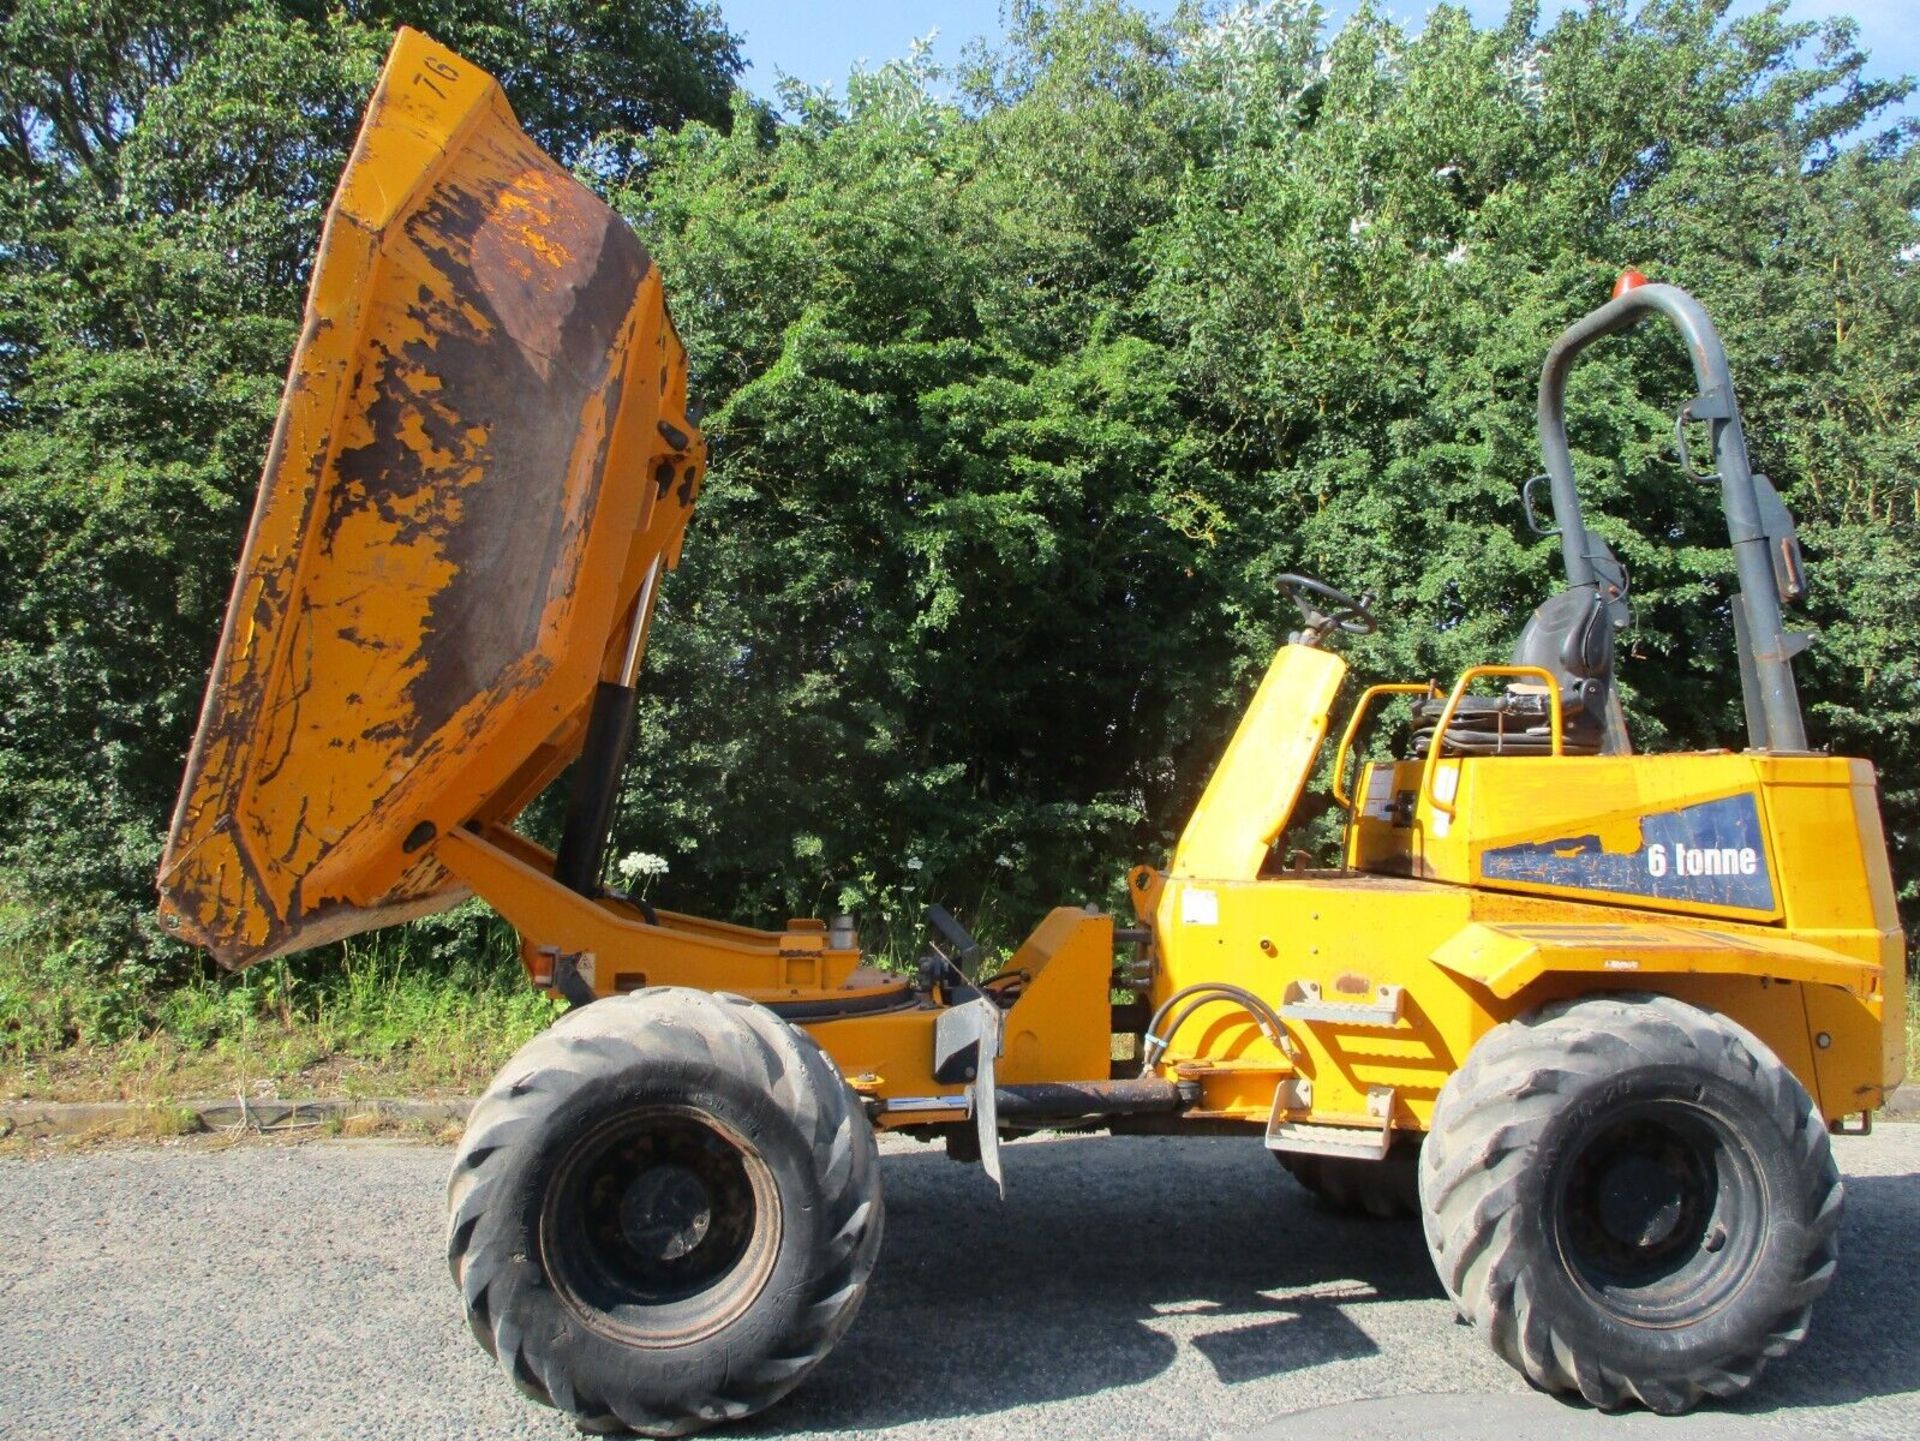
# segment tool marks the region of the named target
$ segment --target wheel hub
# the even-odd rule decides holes
[[[1674,1236],[1687,1205],[1687,1178],[1654,1157],[1634,1153],[1609,1164],[1597,1179],[1596,1219],[1607,1236],[1624,1246],[1641,1249],[1657,1248]]]
[[[619,1210],[621,1229],[628,1243],[642,1256],[664,1263],[678,1260],[696,1249],[708,1235],[713,1221],[713,1199],[697,1174],[681,1165],[666,1163],[641,1172],[624,1191]]]
[[[1704,1109],[1664,1101],[1617,1113],[1593,1126],[1570,1150],[1557,1192],[1554,1225],[1562,1255],[1574,1280],[1597,1302],[1618,1317],[1643,1325],[1666,1326],[1710,1312],[1738,1292],[1758,1256],[1763,1238],[1757,1229],[1736,1222],[1759,1211],[1759,1181],[1748,1153],[1724,1122]]]
[[[779,1201],[766,1162],[740,1134],[708,1115],[683,1106],[651,1106],[610,1117],[574,1142],[558,1166],[543,1208],[540,1239],[545,1268],[558,1295],[590,1327],[633,1345],[668,1345],[717,1329],[750,1305],[770,1276],[782,1229]]]

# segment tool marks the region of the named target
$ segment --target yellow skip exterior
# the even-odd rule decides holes
[[[467,893],[430,843],[467,823],[512,817],[559,772],[578,749],[594,680],[614,670],[649,567],[674,564],[704,469],[704,443],[686,417],[686,363],[650,259],[624,223],[522,134],[498,86],[478,68],[414,31],[400,31],[326,223],[311,293],[161,873],[163,923],[233,967],[448,906]]]

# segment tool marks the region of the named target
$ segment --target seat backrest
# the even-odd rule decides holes
[[[1613,681],[1615,619],[1611,605],[1592,587],[1578,587],[1555,594],[1534,612],[1512,649],[1512,664],[1538,666],[1552,672],[1560,683],[1568,750],[1580,753],[1625,754],[1632,750]]]
[[[1590,586],[1557,593],[1534,611],[1511,651],[1512,664],[1537,666],[1556,674],[1566,710],[1598,713],[1612,684],[1613,632],[1606,605]]]

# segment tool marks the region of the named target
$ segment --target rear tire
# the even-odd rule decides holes
[[[1384,1220],[1404,1219],[1420,1214],[1416,1155],[1397,1151],[1377,1161],[1289,1152],[1274,1153],[1294,1179],[1328,1209],[1346,1215]]]
[[[570,1414],[582,1430],[677,1436],[765,1409],[798,1384],[845,1331],[859,1308],[880,1245],[883,1211],[874,1134],[838,1073],[813,1041],[763,1007],[733,996],[664,987],[603,1000],[570,1013],[522,1048],[479,1099],[456,1157],[449,1187],[448,1259],[474,1334],[524,1394]]]
[[[1730,1020],[1663,996],[1623,994],[1555,1004],[1487,1034],[1441,1091],[1420,1162],[1420,1189],[1429,1248],[1444,1286],[1497,1352],[1543,1390],[1577,1393],[1604,1410],[1637,1401],[1667,1415],[1686,1411],[1706,1396],[1731,1397],[1750,1387],[1765,1365],[1804,1339],[1812,1305],[1834,1274],[1843,1193],[1822,1119],[1801,1084],[1758,1039]]]

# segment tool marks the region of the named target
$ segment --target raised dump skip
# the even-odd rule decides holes
[[[400,32],[327,219],[309,300],[160,875],[164,924],[232,968],[448,906],[464,894],[428,849],[446,828],[509,819],[577,754],[596,681],[619,673],[656,565],[674,565],[704,467],[704,445],[686,416],[686,363],[648,255],[623,222],[525,137],[495,82],[422,35]]]

